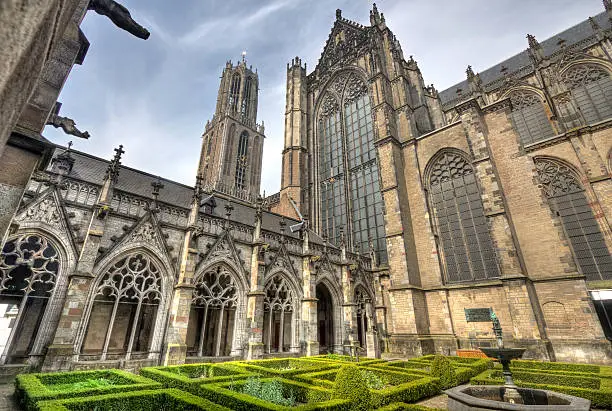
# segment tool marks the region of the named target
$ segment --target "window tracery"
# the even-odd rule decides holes
[[[591,124],[605,120],[612,116],[612,80],[608,71],[595,65],[586,64],[582,64],[568,70],[564,76],[564,80],[570,90],[579,109],[586,123]]]
[[[268,283],[265,289],[264,306],[264,331],[267,348],[267,352],[272,352],[273,347],[279,352],[285,352],[290,342],[286,341],[289,333],[293,334],[293,319],[294,291],[284,276],[280,274],[276,274]],[[286,330],[288,324],[291,330]]]
[[[521,143],[525,145],[534,143],[554,136],[555,134],[547,115],[542,102],[538,96],[534,93],[529,91],[519,90],[510,94],[510,98],[512,106],[511,118],[519,136]]]
[[[567,237],[572,247],[576,264],[589,281],[606,280],[612,279],[612,258],[584,191],[575,173],[567,166],[560,162],[544,158],[540,158],[535,161],[537,175],[543,191],[547,198],[552,209],[560,219]]]
[[[0,364],[26,362],[30,354],[37,354],[31,351],[34,342],[37,337],[40,322],[45,313],[48,302],[54,291],[60,266],[58,251],[45,237],[33,234],[26,234],[6,243],[0,256],[0,306],[5,306],[7,311],[17,309],[16,315],[6,339],[0,342],[5,348],[0,357]]]
[[[246,190],[246,171],[248,160],[247,155],[249,143],[249,135],[247,131],[243,131],[240,136],[239,140],[237,157],[236,162],[235,184],[236,190]]]
[[[482,280],[500,277],[497,260],[490,234],[473,168],[463,156],[453,152],[445,152],[434,159],[429,172],[429,183],[430,205],[436,223],[437,233],[442,247],[446,272],[447,283]]]

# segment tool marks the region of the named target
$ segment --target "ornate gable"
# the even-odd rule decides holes
[[[14,219],[22,228],[41,228],[53,233],[71,245],[75,252],[77,249],[73,231],[68,221],[67,214],[61,197],[56,186],[51,186],[48,190],[44,191],[39,197],[34,199],[24,206],[19,209]]]
[[[290,258],[284,243],[281,243],[278,251],[270,264],[266,267],[266,276],[277,269],[281,269],[286,271],[293,275],[295,279],[299,277],[297,271],[293,265]]]
[[[340,62],[357,55],[359,50],[368,45],[369,35],[368,28],[345,19],[337,19],[325,45],[317,66],[317,69],[324,71],[329,69],[333,66]]]
[[[134,248],[140,246],[144,246],[152,251],[157,252],[157,256],[161,258],[167,265],[173,269],[175,268],[170,255],[170,250],[165,240],[165,236],[160,227],[159,222],[154,212],[148,211],[137,223],[120,238],[116,240],[114,245],[107,251],[98,256],[97,260],[98,262],[107,256],[121,249]]]
[[[236,247],[230,232],[225,230],[218,238],[215,242],[209,249],[205,256],[198,265],[200,266],[214,260],[220,259],[229,260],[242,270],[242,274],[247,274],[244,263]],[[196,273],[198,270],[196,267]]]

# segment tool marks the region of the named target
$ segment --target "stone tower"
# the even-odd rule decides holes
[[[262,154],[264,138],[264,125],[257,123],[258,85],[258,74],[252,70],[252,66],[248,67],[244,58],[235,66],[228,60],[223,71],[217,99],[216,110],[212,120],[207,122],[203,137],[198,173],[203,178],[204,186],[249,202],[258,195],[260,189]]]

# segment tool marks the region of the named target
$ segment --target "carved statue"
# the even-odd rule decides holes
[[[89,10],[93,10],[98,14],[106,16],[117,26],[122,29],[127,31],[137,37],[146,40],[150,35],[149,31],[141,26],[133,20],[127,8],[112,0],[91,0],[88,7]]]
[[[88,139],[91,135],[86,131],[82,132],[76,128],[76,124],[74,120],[66,117],[63,117],[53,113],[52,113],[47,121],[47,125],[51,125],[57,128],[61,128],[67,134],[75,136],[81,138]]]

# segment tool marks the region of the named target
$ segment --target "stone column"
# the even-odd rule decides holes
[[[319,354],[317,306],[318,299],[316,297],[316,273],[312,272],[311,267],[311,259],[312,255],[309,249],[308,238],[308,233],[305,229],[303,232],[303,251],[302,266],[303,288],[304,296],[302,300],[302,321],[304,329],[304,337],[306,344],[305,356],[311,356]]]
[[[265,270],[265,253],[268,245],[264,243],[260,236],[261,226],[262,204],[261,198],[258,198],[255,224],[253,248],[251,259],[251,268],[250,289],[247,295],[247,323],[249,324],[247,352],[245,354],[245,358],[249,360],[263,358],[264,350],[263,335],[264,301],[265,293],[263,290],[263,281]]]
[[[372,301],[368,299],[366,302],[366,314],[368,321],[367,320],[366,341],[366,356],[369,358],[380,358],[381,355],[380,350],[380,346],[378,337],[377,326],[375,323],[375,319],[373,313]]]

